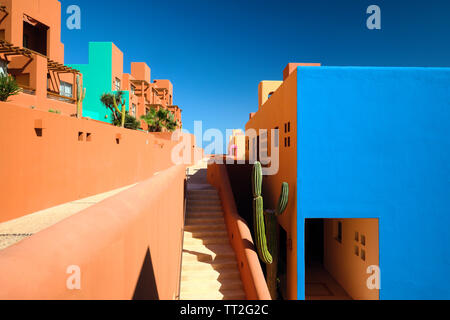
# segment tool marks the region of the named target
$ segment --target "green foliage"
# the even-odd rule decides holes
[[[0,74],[0,101],[7,102],[10,96],[18,95],[22,90],[19,86],[14,78],[10,75],[4,74]]]
[[[111,111],[113,117],[112,124],[119,126],[125,127],[127,115],[125,106],[126,102],[123,96],[123,91],[119,91],[115,93],[104,93],[100,99],[104,106]],[[119,110],[119,105],[121,107]]]
[[[252,172],[253,209],[255,241],[258,253],[261,260],[266,264],[267,282],[269,290],[273,299],[277,299],[277,269],[278,263],[279,239],[277,216],[281,215],[285,210],[288,202],[289,188],[288,184],[285,182],[282,183],[281,193],[276,210],[263,210],[263,198],[261,197],[262,183],[262,168],[260,162],[255,162]]]
[[[154,109],[156,108],[151,108],[149,112],[144,116],[141,117],[142,120],[145,121],[148,126],[148,132],[162,132],[164,128],[170,132],[175,131],[178,126],[178,122],[174,120],[174,115],[171,111],[162,108],[158,110]]]
[[[133,116],[126,113],[125,116],[125,120],[124,127],[128,129],[132,129],[135,130],[141,129],[140,122]],[[116,126],[121,126],[121,119],[113,119],[113,124]]]
[[[61,111],[59,110],[49,109],[48,112],[57,114],[61,114]]]

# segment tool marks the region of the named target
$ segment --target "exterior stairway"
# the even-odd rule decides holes
[[[246,300],[235,255],[228,238],[220,198],[215,188],[208,184],[206,178],[206,162],[194,168],[190,168],[187,192],[187,207],[183,251],[180,296],[180,300]]]

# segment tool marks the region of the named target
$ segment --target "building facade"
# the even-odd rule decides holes
[[[76,96],[77,92],[76,81],[77,76],[81,79],[78,81],[82,84],[82,76],[79,71],[64,65],[64,46],[61,41],[61,5],[59,1],[53,0],[30,1],[26,0],[0,0],[0,73],[7,73],[13,76],[23,91],[20,95],[11,97],[10,101],[16,104],[46,111],[52,110],[65,115],[77,116]]]
[[[89,42],[89,60],[88,64],[72,64],[70,66],[79,70],[83,73],[84,78],[84,82],[87,92],[85,103],[84,116],[96,120],[111,123],[111,114],[100,101],[101,94],[112,92],[123,91],[126,105],[127,112],[138,119],[145,114],[152,108],[167,108],[173,113],[181,128],[181,109],[177,106],[173,105],[173,84],[168,80],[151,80],[151,68],[145,62],[131,62],[131,74],[124,73],[123,52],[111,42]],[[143,121],[141,126],[145,129],[146,125]]]
[[[259,89],[261,105],[246,124],[246,130],[279,129],[279,168],[278,173],[264,178],[264,195],[268,207],[275,207],[282,181],[289,182],[291,192],[286,212],[279,218],[281,241],[285,246],[287,270],[286,296],[290,299],[333,299],[329,282],[343,289],[340,298],[359,299],[450,299],[449,250],[450,237],[446,229],[449,222],[450,200],[448,195],[450,170],[450,129],[448,125],[450,93],[450,69],[444,68],[311,67],[298,65],[287,65],[282,83],[262,82]],[[246,156],[248,160],[259,147],[254,145],[259,140],[247,137]]]

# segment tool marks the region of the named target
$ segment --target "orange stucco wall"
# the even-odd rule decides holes
[[[144,180],[155,173],[171,166],[171,150],[178,142],[152,134],[116,127],[95,121],[73,118],[18,106],[8,103],[0,103],[0,145],[1,154],[0,161],[0,205],[0,222],[12,219],[46,208],[110,190]],[[182,135],[190,145],[194,150],[195,138],[191,135]],[[41,137],[36,134],[35,128],[43,128]],[[81,131],[82,141],[77,140]]]
[[[287,253],[287,295],[290,299],[297,300],[297,259],[296,255],[297,249],[297,217],[296,188],[297,156],[295,146],[297,142],[297,135],[295,134],[297,125],[297,73],[296,71],[287,78],[273,94],[259,109],[247,123],[245,129],[272,129],[279,128],[279,145],[280,149],[279,160],[279,170],[276,175],[266,176],[263,181],[263,192],[265,207],[270,208],[276,207],[281,188],[282,182],[288,182],[290,189],[288,205],[285,212],[278,219],[281,226],[286,232],[288,238],[286,242],[288,244]],[[290,147],[284,147],[284,139],[290,136]],[[285,134],[284,125],[290,121],[290,132]],[[246,156],[248,160],[248,150]],[[292,246],[288,245],[292,242]]]
[[[143,182],[134,187],[70,217],[0,252],[0,299],[133,299],[175,299],[178,293],[182,245],[184,179],[185,175],[184,166],[174,166]],[[68,267],[76,265],[80,268],[81,289],[68,289],[66,283],[71,274],[67,273]],[[131,138],[126,134],[125,140]]]
[[[271,298],[261,266],[255,249],[250,231],[244,219],[239,216],[225,165],[212,163],[208,165],[207,176],[209,182],[217,188],[224,208],[224,215],[228,233],[229,239],[236,254],[238,265],[247,300],[271,300]]]
[[[362,300],[379,300],[379,290],[373,289],[369,289],[365,283],[371,274],[367,274],[367,268],[372,265],[379,266],[379,242],[378,219],[324,219],[324,266],[328,271],[339,283],[353,299]],[[338,221],[342,222],[342,242],[336,241],[336,233]],[[364,250],[365,260],[362,259],[362,250]],[[365,244],[362,243],[362,237],[365,237]],[[354,254],[357,249],[358,255]],[[357,241],[355,236],[357,232]]]

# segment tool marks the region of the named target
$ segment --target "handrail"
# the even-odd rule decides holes
[[[247,224],[238,213],[234,197],[226,168],[224,164],[209,163],[207,172],[208,182],[216,187],[221,198],[224,211],[225,220],[230,241],[238,259],[239,269],[245,292],[248,300],[271,300],[270,294],[253,241],[251,233]]]
[[[52,96],[50,97],[58,98],[58,100],[61,100],[65,102],[74,103],[76,102],[76,99],[72,97],[69,97],[61,95],[51,91],[47,91],[47,96]]]

